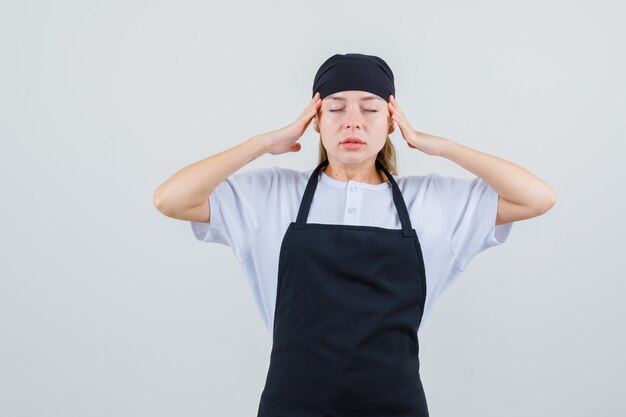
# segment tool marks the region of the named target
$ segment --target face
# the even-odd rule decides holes
[[[376,95],[365,91],[352,90],[338,92],[323,98],[321,106],[314,119],[314,130],[319,133],[329,159],[344,164],[358,164],[368,160],[374,161],[378,153],[384,145],[388,134],[394,131],[394,124],[388,109],[388,102]],[[357,138],[365,143],[359,145],[341,143],[350,137]]]

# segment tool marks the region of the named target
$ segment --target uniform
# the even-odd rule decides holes
[[[302,171],[273,166],[236,172],[219,184],[209,198],[211,209],[211,223],[190,222],[194,236],[198,241],[219,243],[230,247],[242,269],[265,328],[271,334],[273,329],[277,290],[278,262],[281,243],[288,226],[296,217],[307,182],[314,169]],[[498,195],[492,187],[480,178],[464,179],[429,173],[425,175],[393,176],[403,196],[411,223],[418,234],[424,261],[427,289],[423,315],[418,333],[424,328],[436,300],[458,277],[474,256],[488,248],[502,244],[507,240],[513,223],[495,225]],[[363,225],[397,229],[401,227],[399,216],[393,201],[391,183],[369,184],[356,181],[337,181],[320,170],[318,186],[312,201],[308,218],[308,223]]]

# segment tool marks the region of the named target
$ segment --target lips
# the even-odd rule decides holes
[[[346,143],[356,143],[362,144],[366,143],[362,140],[358,138],[354,137],[344,139],[341,143],[343,144]]]

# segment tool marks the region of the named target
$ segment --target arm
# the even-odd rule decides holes
[[[397,103],[391,94],[388,109],[392,120],[399,125],[402,135],[409,147],[421,150],[427,154],[447,158],[471,172],[489,184],[499,194],[496,221],[496,225],[526,219],[540,215],[548,211],[556,202],[556,193],[549,185],[524,168],[509,161],[468,147],[449,139],[431,135],[415,130],[410,124],[406,116]]]
[[[253,137],[236,146],[191,164],[175,173],[156,189],[153,196],[153,205],[166,216],[182,220],[209,222],[210,218],[210,208],[208,198],[216,187],[228,177],[253,160],[267,153],[262,135]]]
[[[489,184],[499,194],[496,224],[508,223],[538,216],[548,211],[556,202],[556,193],[548,184],[524,168],[510,161],[473,149],[449,139],[436,138],[442,140],[440,156],[451,160],[479,177]]]
[[[153,204],[160,212],[169,217],[184,220],[210,223],[210,210],[209,197],[218,185],[249,162],[267,153],[274,155],[282,154],[288,152],[298,152],[301,148],[301,144],[296,142],[303,134],[320,107],[322,101],[317,92],[294,122],[280,129],[252,137],[244,142],[234,147],[196,162],[175,173],[156,189],[153,196]]]

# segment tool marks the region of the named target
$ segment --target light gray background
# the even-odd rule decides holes
[[[448,138],[521,165],[549,183],[557,192],[558,202],[546,215],[516,223],[506,244],[479,254],[435,307],[421,339],[422,376],[432,416],[623,416],[626,412],[624,230],[624,203],[626,108],[623,8],[620,1],[340,2],[281,2],[127,1],[4,1],[0,9],[0,117],[2,194],[0,296],[0,415],[9,417],[190,416],[255,416],[269,361],[271,343],[234,255],[227,246],[196,242],[188,223],[165,217],[151,205],[154,189],[174,172],[191,163],[292,122],[309,102],[313,77],[320,64],[334,53],[358,52],[383,56],[396,75],[397,100],[417,130]],[[397,128],[391,137],[398,150],[401,176],[432,172],[466,178],[475,176],[450,161],[409,148]],[[309,126],[299,153],[263,156],[242,169],[276,165],[305,171],[316,165],[318,136]]]

